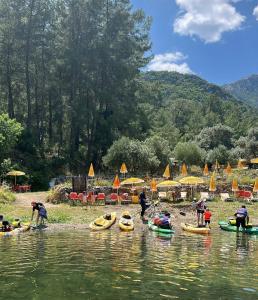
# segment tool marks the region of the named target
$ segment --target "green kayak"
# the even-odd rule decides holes
[[[229,223],[224,221],[220,221],[219,224],[221,229],[227,231],[233,232],[237,232],[237,227],[234,225],[229,224]],[[258,234],[258,228],[257,226],[254,226],[244,229],[241,227],[239,228],[238,232],[241,232],[251,234]]]
[[[152,221],[148,221],[148,225],[149,229],[155,232],[157,232],[165,234],[172,234],[176,232],[172,229],[167,229],[161,228],[155,225],[154,224]]]

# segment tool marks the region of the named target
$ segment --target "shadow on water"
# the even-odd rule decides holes
[[[155,299],[167,298],[172,299],[253,299],[258,298],[258,273],[253,270],[258,270],[258,238],[240,233],[229,233],[214,230],[213,235],[205,236],[184,233],[180,235],[161,236],[147,230],[139,233],[135,232],[126,233],[113,230],[108,230],[101,232],[80,231],[55,233],[39,232],[26,234],[13,238],[0,240],[1,254],[0,258],[1,270],[0,277],[1,283],[0,298],[20,299]]]

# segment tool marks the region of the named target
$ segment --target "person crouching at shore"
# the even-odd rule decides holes
[[[34,215],[35,210],[39,211],[38,212],[36,220],[36,224],[38,227],[38,222],[40,226],[44,224],[44,220],[47,219],[47,211],[45,207],[42,203],[33,201],[32,203],[31,201],[32,209],[32,214],[31,221],[33,221]],[[40,220],[40,224],[39,222]]]

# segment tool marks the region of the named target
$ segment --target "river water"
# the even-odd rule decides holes
[[[258,236],[251,236],[239,233],[223,232],[218,229],[214,230],[210,236],[182,233],[168,238],[158,236],[146,229],[141,232],[126,233],[110,230],[97,233],[86,231],[52,233],[48,232],[35,232],[25,233],[17,237],[5,238],[0,239],[0,299],[56,299],[185,299],[244,299],[258,299]]]

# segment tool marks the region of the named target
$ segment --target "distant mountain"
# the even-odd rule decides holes
[[[230,84],[223,86],[224,90],[243,102],[244,102],[253,106],[258,107],[258,75],[251,75],[251,76],[240,80]]]

